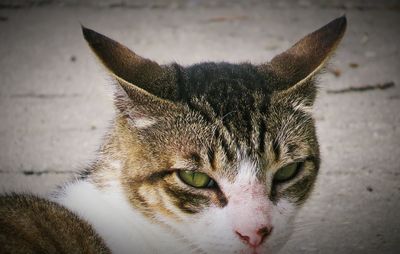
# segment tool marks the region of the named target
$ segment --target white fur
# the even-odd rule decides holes
[[[294,203],[287,199],[280,199],[277,204],[273,206],[272,214],[271,219],[272,217],[272,225],[274,226],[274,230],[271,236],[268,240],[269,245],[268,247],[269,253],[275,253],[279,251],[284,245],[292,234],[294,229],[293,221],[299,209]]]
[[[295,111],[301,111],[305,113],[310,114],[312,113],[312,106],[308,105],[306,99],[297,99],[292,102],[292,107],[293,107]]]
[[[119,171],[122,169],[121,161],[119,160],[111,160],[110,162],[109,160],[109,165],[111,169]]]
[[[190,253],[184,248],[182,243],[177,241],[173,234],[164,229],[159,225],[155,225],[142,215],[133,209],[124,194],[119,184],[115,182],[105,189],[98,189],[92,183],[85,181],[78,181],[64,187],[63,191],[54,200],[63,205],[71,210],[90,223],[104,240],[113,253],[141,253],[145,254],[164,253]]]
[[[88,181],[77,181],[66,186],[55,200],[70,209],[89,222],[99,234],[114,253],[137,253],[142,254],[167,253],[214,253],[223,254],[240,253],[247,254],[276,253],[284,244],[292,233],[292,221],[297,211],[297,207],[289,200],[282,199],[276,204],[272,203],[265,194],[268,187],[258,181],[256,177],[257,170],[257,164],[248,158],[242,158],[238,166],[238,173],[234,182],[230,182],[226,179],[219,179],[218,184],[228,200],[228,204],[224,208],[212,206],[197,214],[189,215],[181,212],[172,202],[168,202],[169,196],[165,194],[163,190],[157,190],[165,207],[178,216],[178,220],[166,217],[160,213],[156,213],[154,218],[159,222],[153,223],[132,207],[118,181],[109,181],[105,188],[100,189]],[[263,244],[255,250],[244,244],[235,233],[236,230],[245,230],[252,229],[265,224],[273,227],[272,233]],[[156,193],[147,193],[156,198]],[[155,198],[154,202],[159,202]]]
[[[242,158],[238,168],[238,173],[233,183],[226,180],[221,180],[217,182],[228,199],[228,205],[222,208],[218,207],[212,207],[196,215],[187,217],[182,216],[182,221],[178,223],[172,220],[164,219],[163,222],[178,231],[180,235],[185,235],[186,239],[206,253],[214,253],[225,254],[237,253],[250,254],[275,253],[281,249],[292,233],[292,221],[297,212],[297,207],[290,200],[282,199],[276,205],[269,200],[264,191],[268,187],[258,182],[256,177],[257,169],[256,163],[247,158]],[[238,228],[242,226],[246,227],[247,223],[257,225],[264,223],[273,226],[273,231],[264,244],[258,247],[255,253],[254,249],[250,248],[239,239],[235,232]]]
[[[232,253],[255,254],[253,253],[261,254],[268,253],[275,254],[282,248],[290,236],[292,232],[291,222],[293,217],[296,213],[296,207],[288,201],[282,199],[272,210],[272,222],[274,229],[271,235],[263,245],[257,248],[257,252],[242,243],[234,232],[232,219],[230,215],[232,207],[228,206],[223,208],[215,207],[211,207],[206,211],[195,216],[191,219],[178,224],[170,220],[166,220],[165,223],[174,228],[179,232],[188,236],[187,239],[200,248],[205,253],[232,254]],[[242,209],[247,208],[243,205]]]
[[[257,178],[256,179],[257,169],[257,164],[249,158],[245,157],[240,160],[238,169],[238,173],[236,177],[235,182],[239,184],[251,184],[255,182]]]
[[[147,128],[155,124],[156,122],[156,121],[150,118],[144,117],[137,117],[132,120],[133,127],[134,125],[137,128],[142,129]]]

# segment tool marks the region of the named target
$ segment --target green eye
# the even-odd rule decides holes
[[[181,180],[185,183],[191,186],[196,188],[200,188],[213,187],[215,183],[213,179],[212,179],[206,174],[200,172],[188,170],[181,170],[177,172]]]
[[[274,180],[276,182],[282,182],[287,181],[291,179],[297,174],[300,163],[292,163],[280,169],[275,173]]]

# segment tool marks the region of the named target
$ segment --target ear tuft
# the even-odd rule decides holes
[[[120,114],[122,116],[127,119],[131,126],[140,129],[146,128],[155,124],[158,118],[163,116],[167,112],[176,110],[176,105],[168,100],[165,100],[153,95],[142,89],[129,83],[122,79],[116,77],[117,86],[116,86],[114,103]]]

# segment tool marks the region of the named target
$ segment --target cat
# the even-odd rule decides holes
[[[114,77],[114,102],[116,114],[111,127],[99,151],[97,160],[76,179],[61,187],[51,199],[73,212],[93,227],[113,253],[277,253],[289,239],[294,227],[293,221],[298,211],[310,195],[319,170],[320,160],[318,142],[311,110],[317,93],[315,78],[339,43],[345,32],[347,22],[344,16],[334,20],[300,40],[289,49],[273,58],[270,62],[258,65],[247,63],[238,64],[207,62],[184,67],[178,64],[161,65],[138,55],[119,43],[90,29],[82,27],[84,37],[95,54]]]

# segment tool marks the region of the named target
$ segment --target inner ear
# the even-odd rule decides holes
[[[309,34],[296,43],[290,48],[284,52],[274,57],[269,63],[261,65],[259,69],[266,71],[276,77],[281,87],[284,88],[309,80],[316,73],[321,69],[329,57],[334,51],[344,34],[347,22],[345,16],[343,16],[334,20],[317,30]]]
[[[117,77],[116,80],[118,84],[116,87],[114,103],[121,115],[129,120],[135,127],[142,128],[147,127],[151,125],[156,122],[157,118],[161,117],[168,112],[174,111],[178,110],[176,104],[168,100],[165,100],[154,95],[138,87],[131,84],[124,80]]]
[[[312,80],[308,80],[304,82],[300,82],[295,85],[283,90],[279,90],[273,94],[271,102],[286,106],[289,106],[297,111],[302,111],[307,113],[311,112],[311,110],[315,100],[317,92],[317,89],[315,85]]]

